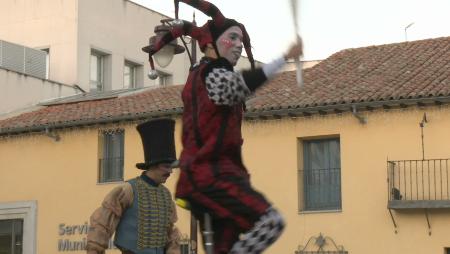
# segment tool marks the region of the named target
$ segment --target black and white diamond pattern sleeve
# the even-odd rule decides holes
[[[235,105],[244,102],[246,97],[250,95],[250,91],[246,85],[244,81],[243,77],[241,73],[228,70],[224,68],[214,68],[205,76],[205,82],[208,93],[209,98],[217,105]]]

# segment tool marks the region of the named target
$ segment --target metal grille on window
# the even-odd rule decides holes
[[[304,166],[303,177],[304,199],[304,210],[336,210],[341,209],[341,190],[340,155],[340,143],[339,139],[330,139],[326,140],[320,140],[304,141]]]
[[[120,129],[116,130],[109,130],[101,131],[102,147],[102,156],[99,160],[99,182],[106,182],[123,181],[124,155],[124,130]]]
[[[190,241],[189,237],[185,236],[181,237],[181,238],[179,242],[180,244],[180,254],[190,254],[191,247],[190,242]]]
[[[23,254],[23,219],[9,219],[7,220],[0,220],[0,253],[11,254]]]

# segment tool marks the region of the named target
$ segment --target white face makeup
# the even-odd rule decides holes
[[[226,30],[223,34],[221,34],[216,43],[218,52],[219,52],[220,56],[226,58],[234,67],[241,56],[242,50],[242,41],[243,37],[241,29],[237,26],[232,26]]]

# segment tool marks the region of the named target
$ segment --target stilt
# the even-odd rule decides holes
[[[214,254],[214,242],[212,226],[211,217],[208,213],[204,213],[204,225],[203,236],[206,254]],[[197,254],[197,221],[191,211],[191,230],[190,243],[191,247],[190,250],[190,254]],[[176,204],[182,208],[190,211],[190,205],[188,201],[183,199],[176,199]]]
[[[207,213],[205,213],[204,216],[204,232],[203,230],[205,245],[205,249],[207,254],[213,254],[214,252],[214,245],[213,236],[214,232],[212,230],[211,220],[211,216]]]

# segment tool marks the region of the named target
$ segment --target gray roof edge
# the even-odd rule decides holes
[[[325,105],[321,105],[309,107],[297,108],[263,109],[264,110],[246,112],[244,116],[247,119],[272,117],[293,116],[310,115],[315,114],[351,111],[356,107],[356,109],[362,109],[388,107],[405,106],[410,106],[423,104],[450,103],[450,96],[438,96],[436,97],[416,98],[381,101],[361,102],[357,102],[345,104]],[[79,127],[97,124],[106,124],[116,122],[123,122],[132,121],[145,118],[153,118],[171,115],[176,116],[182,114],[182,108],[175,108],[170,110],[146,112],[141,114],[129,115],[121,115],[109,118],[91,119],[71,121],[53,124],[52,123],[33,126],[4,129],[0,128],[0,136],[11,135],[15,135],[27,132],[41,132],[47,129],[59,129],[73,127]]]
[[[10,128],[4,129],[0,128],[0,136],[16,135],[28,132],[44,132],[47,130],[61,129],[73,127],[82,127],[91,125],[102,124],[107,124],[117,122],[126,122],[133,121],[141,119],[150,118],[154,118],[168,116],[174,116],[181,115],[183,109],[179,108],[170,110],[146,112],[141,114],[127,115],[122,115],[114,117],[109,118],[91,119],[79,120],[56,123],[51,123],[32,126],[21,127],[15,128]]]
[[[245,113],[245,117],[248,119],[257,118],[261,118],[277,116],[284,116],[307,115],[318,114],[323,113],[352,111],[356,106],[356,109],[368,109],[373,108],[406,106],[421,105],[439,104],[450,103],[450,96],[438,96],[434,97],[413,98],[392,100],[381,101],[355,102],[343,104],[324,105],[320,105],[308,107],[289,108],[269,109],[264,109],[256,111],[250,111]]]

